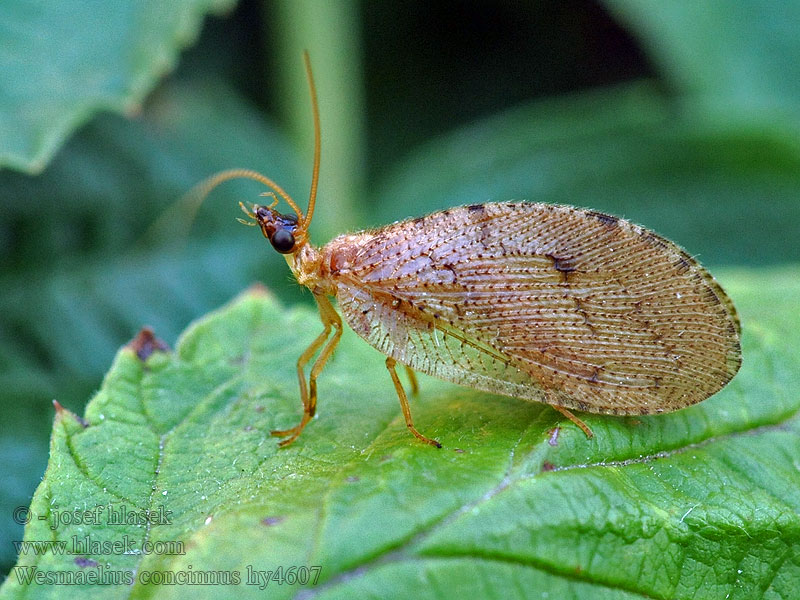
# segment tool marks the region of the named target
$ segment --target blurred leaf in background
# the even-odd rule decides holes
[[[310,174],[310,112],[299,53],[309,48],[322,101],[323,153],[319,207],[311,235],[318,244],[347,229],[385,223],[446,206],[492,200],[523,199],[588,206],[627,217],[674,239],[709,266],[736,265],[765,269],[800,260],[800,82],[800,2],[713,2],[624,0],[548,2],[475,1],[468,4],[438,0],[414,3],[292,0],[229,2],[113,3],[5,0],[0,7],[0,164],[0,242],[0,404],[5,416],[0,451],[6,465],[0,485],[1,540],[21,539],[21,528],[10,521],[12,506],[27,505],[46,464],[53,397],[79,414],[120,346],[146,323],[171,343],[191,320],[224,302],[254,280],[262,280],[287,302],[301,299],[283,263],[254,231],[238,226],[236,200],[257,201],[258,185],[233,182],[215,192],[194,221],[173,215],[165,230],[150,227],[181,194],[215,170],[239,165],[271,175],[303,205]],[[0,542],[3,573],[15,562],[12,545]],[[199,34],[196,46],[179,59],[178,52]],[[231,9],[227,15],[202,18],[206,12]],[[158,80],[177,63],[178,71]]]
[[[49,1],[31,2],[6,2],[0,8],[0,33],[3,43],[0,47],[0,70],[3,74],[3,106],[0,112],[0,163],[30,173],[40,172],[74,130],[102,110],[129,113],[136,111],[159,78],[175,66],[178,50],[196,39],[204,13],[232,8],[235,0],[180,0],[168,4],[153,0],[137,3],[109,3],[92,1],[71,3]]]

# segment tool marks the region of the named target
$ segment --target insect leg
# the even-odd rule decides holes
[[[327,319],[328,325],[332,325],[334,329],[333,335],[326,345],[322,350],[313,365],[309,377],[309,386],[310,388],[308,409],[310,413],[309,419],[315,414],[316,407],[317,391],[316,379],[324,367],[326,362],[334,350],[338,343],[342,334],[342,324],[341,319],[327,298],[323,295],[315,296],[317,300],[321,315],[326,312],[327,316],[322,319]]]
[[[412,395],[416,396],[419,391],[419,387],[417,379],[414,371],[409,367],[405,365],[405,369],[410,383]]]
[[[555,409],[574,423],[580,428],[581,428],[588,438],[592,438],[593,434],[592,430],[579,418],[566,408],[559,406],[553,404],[553,408]]]
[[[395,387],[401,406],[402,411],[408,428],[414,436],[421,440],[438,448],[442,447],[439,442],[423,435],[417,431],[413,424],[410,409],[406,395],[395,369],[396,362],[392,357],[387,357],[386,361],[386,365]]]
[[[289,438],[280,442],[279,446],[283,447],[293,442],[298,436],[310,419],[314,416],[316,408],[316,377],[341,336],[342,331],[341,320],[325,296],[315,296],[324,330],[306,349],[297,360],[297,370],[302,404],[304,410],[302,419],[297,426],[284,430],[272,430],[271,435],[278,437],[290,436]],[[334,335],[328,342],[312,368],[310,379],[311,393],[309,393],[304,374],[304,367],[323,344],[328,337],[333,326],[335,330]]]

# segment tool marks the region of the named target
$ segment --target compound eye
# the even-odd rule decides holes
[[[295,239],[291,232],[285,229],[277,229],[270,239],[270,241],[273,246],[279,253],[286,254],[292,251],[295,245]]]

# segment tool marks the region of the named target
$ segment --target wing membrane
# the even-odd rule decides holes
[[[566,207],[526,203],[500,203],[457,208],[350,237],[347,257],[338,256],[337,239],[328,245],[340,306],[349,325],[378,349],[415,369],[479,389],[591,411],[629,414],[673,410],[701,400],[719,390],[735,373],[740,363],[738,325],[731,302],[709,274],[678,246],[629,222],[597,213]]]

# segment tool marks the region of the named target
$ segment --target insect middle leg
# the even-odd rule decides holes
[[[299,424],[289,429],[283,430],[272,430],[271,435],[278,437],[289,437],[279,443],[279,447],[284,447],[292,443],[300,434],[306,425],[314,415],[316,410],[317,392],[316,380],[327,360],[334,350],[342,334],[342,324],[340,318],[328,299],[324,295],[315,295],[324,330],[308,347],[299,358],[297,364],[297,370],[303,411],[303,415]],[[311,358],[325,342],[333,327],[334,333],[322,350],[312,366],[309,376],[308,387],[305,379],[304,368]]]
[[[401,406],[402,411],[408,428],[414,436],[422,441],[439,448],[443,446],[437,441],[427,437],[418,432],[414,426],[406,394],[397,374],[395,368],[396,362],[392,357],[387,357],[386,362],[386,366],[389,372],[395,387]],[[416,387],[416,378],[412,378],[412,389]],[[414,374],[409,368],[409,374]]]

